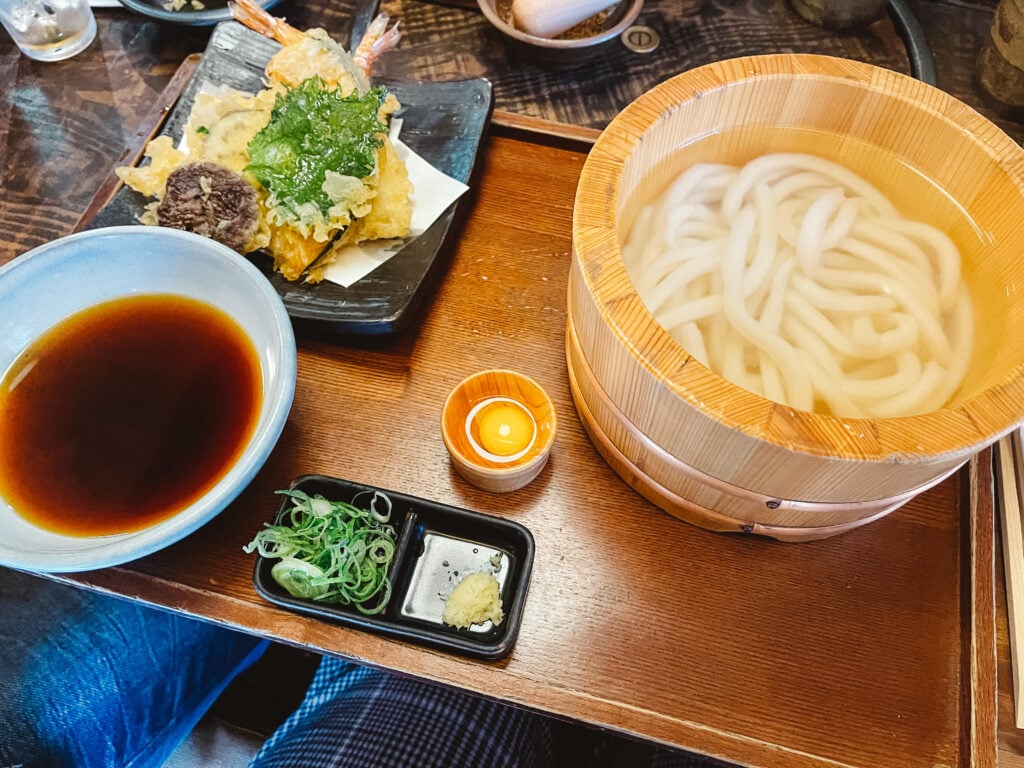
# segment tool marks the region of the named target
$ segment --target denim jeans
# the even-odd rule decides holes
[[[0,768],[158,768],[190,732],[230,681],[264,653],[266,642],[223,627],[0,567]],[[250,768],[405,768],[556,768],[564,764],[592,768],[707,768],[724,765],[700,757],[588,729],[450,688],[325,657],[301,705],[263,746]]]
[[[62,585],[39,577],[0,567],[0,768],[157,768],[183,740],[229,682],[263,653],[267,643],[239,632],[120,599]]]

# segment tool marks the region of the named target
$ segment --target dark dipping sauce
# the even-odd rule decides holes
[[[262,379],[257,351],[246,333],[221,310],[197,300],[173,295],[139,295],[112,300],[81,311],[51,328],[22,353],[0,381],[0,492],[19,514],[40,527],[69,536],[95,536],[137,531],[172,516],[207,493],[237,460],[254,431],[262,400]]]

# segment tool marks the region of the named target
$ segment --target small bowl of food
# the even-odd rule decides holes
[[[93,230],[64,237],[27,252],[0,268],[0,299],[6,311],[0,330],[0,529],[0,565],[45,572],[84,571],[123,563],[162,549],[212,520],[247,486],[274,448],[290,410],[296,379],[296,345],[291,325],[278,293],[255,266],[223,244],[191,233],[158,227],[123,226]]]
[[[442,437],[456,470],[473,485],[490,492],[509,492],[523,487],[535,479],[547,463],[557,430],[556,412],[551,399],[540,385],[528,376],[509,370],[485,370],[467,377],[450,394],[442,407],[441,422]]]
[[[546,0],[477,0],[480,10],[493,27],[506,39],[512,48],[531,62],[553,69],[566,69],[580,66],[615,46],[623,32],[635,21],[643,6],[643,0],[621,0],[617,2],[605,2],[590,0],[574,0],[570,2],[550,2]]]

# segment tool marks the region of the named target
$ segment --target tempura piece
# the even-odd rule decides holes
[[[375,20],[353,56],[321,30],[302,32],[269,15],[251,0],[229,3],[237,19],[284,45],[266,66],[266,87],[254,95],[227,89],[198,93],[178,147],[166,136],[151,141],[145,153],[150,162],[142,167],[117,169],[123,181],[137,191],[155,199],[140,219],[145,223],[160,223],[159,214],[170,174],[185,163],[213,163],[236,173],[255,188],[259,211],[259,222],[242,252],[265,249],[274,257],[275,268],[288,280],[319,281],[336,244],[407,236],[411,219],[411,186],[406,168],[388,136],[389,117],[399,106],[397,99],[383,88],[370,88],[368,77],[374,59],[398,41],[397,25],[388,30],[386,14]],[[225,174],[212,173],[213,184]],[[187,205],[197,204],[194,194]]]

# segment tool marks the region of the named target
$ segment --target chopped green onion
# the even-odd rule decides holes
[[[243,550],[247,553],[258,551],[261,556],[281,559],[270,569],[273,579],[293,596],[317,601],[352,605],[367,616],[382,612],[390,598],[392,586],[387,572],[394,557],[396,536],[394,527],[388,524],[391,512],[391,500],[384,494],[374,491],[367,510],[352,503],[328,500],[319,494],[311,496],[300,490],[277,491],[292,498],[292,505],[279,524],[267,524]]]
[[[326,586],[314,584],[314,580],[322,580],[324,575],[321,569],[305,561],[290,557],[282,559],[272,567],[271,572],[272,578],[294,596],[311,599],[316,599],[326,591]]]

